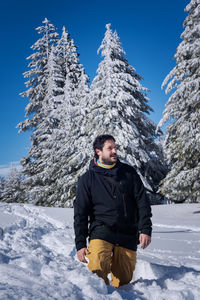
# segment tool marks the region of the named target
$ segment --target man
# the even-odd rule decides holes
[[[75,239],[78,259],[82,262],[87,263],[86,256],[89,261],[88,268],[99,276],[103,278],[106,284],[110,284],[107,275],[111,272],[112,286],[118,287],[131,281],[136,262],[137,243],[141,243],[141,248],[145,249],[150,244],[151,240],[152,223],[150,219],[151,215],[151,209],[141,180],[134,168],[119,161],[114,137],[110,135],[101,135],[96,138],[93,144],[95,155],[94,159],[90,163],[89,170],[79,178],[76,198],[74,205],[74,219]],[[89,247],[87,248],[86,240],[89,235]]]

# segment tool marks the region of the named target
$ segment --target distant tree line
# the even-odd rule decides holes
[[[87,170],[89,162],[93,156],[92,143],[95,137],[100,134],[106,133],[114,135],[117,141],[119,156],[121,160],[134,166],[141,178],[147,190],[152,204],[156,204],[162,201],[164,197],[177,202],[200,202],[200,128],[199,124],[200,64],[200,34],[198,21],[200,16],[200,1],[192,0],[186,9],[189,13],[184,23],[185,29],[181,36],[183,40],[177,49],[175,57],[177,64],[163,82],[164,87],[169,81],[166,92],[176,89],[168,100],[162,119],[157,127],[148,116],[152,110],[148,103],[147,93],[148,89],[142,86],[141,82],[142,78],[128,62],[116,32],[112,31],[110,24],[106,24],[106,32],[98,51],[102,58],[97,70],[97,74],[90,86],[88,77],[79,61],[79,55],[73,40],[64,27],[60,39],[54,26],[46,18],[43,22],[43,26],[36,28],[41,37],[32,46],[33,53],[28,57],[30,61],[28,71],[24,73],[27,90],[20,95],[28,99],[25,121],[18,123],[19,131],[31,130],[31,144],[28,156],[21,159],[22,171],[12,170],[8,178],[0,180],[0,200],[10,202],[26,202],[38,205],[72,207],[78,178]],[[160,128],[169,118],[172,122],[167,127],[164,138]]]

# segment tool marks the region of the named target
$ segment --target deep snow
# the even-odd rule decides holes
[[[200,204],[188,204],[153,206],[153,237],[151,245],[145,250],[138,248],[138,260],[135,272],[131,283],[118,289],[105,285],[102,279],[89,272],[86,265],[78,262],[74,245],[73,218],[73,209],[49,208],[36,207],[31,205],[24,205],[0,203],[0,300],[10,299],[23,300],[31,299],[44,300],[53,299],[57,300],[62,299],[90,299],[94,300],[109,299],[117,300],[122,299],[160,300],[164,299],[177,300],[200,300]]]

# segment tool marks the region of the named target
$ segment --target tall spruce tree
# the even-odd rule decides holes
[[[23,74],[25,78],[29,78],[26,84],[27,90],[21,94],[24,97],[28,98],[29,102],[26,108],[26,120],[17,124],[20,128],[19,132],[23,131],[32,130],[31,141],[31,145],[28,156],[22,159],[21,162],[23,169],[23,173],[27,175],[24,183],[27,193],[29,201],[36,196],[40,197],[40,189],[44,184],[41,175],[44,165],[42,157],[42,152],[44,151],[46,140],[54,125],[50,116],[50,112],[52,109],[52,103],[50,103],[51,95],[50,95],[55,86],[52,85],[51,78],[51,73],[52,69],[50,65],[51,60],[51,50],[58,40],[58,35],[54,26],[46,19],[41,23],[45,24],[36,28],[36,29],[41,36],[41,38],[34,43],[31,47],[35,52],[26,59],[32,60],[31,61],[28,66],[31,69]]]
[[[82,126],[86,104],[86,96],[89,92],[88,82],[88,78],[79,62],[79,56],[77,52],[77,48],[64,27],[63,28],[62,36],[55,48],[57,71],[59,67],[59,83],[61,93],[54,97],[57,105],[53,113],[53,119],[59,120],[58,125],[52,132],[47,141],[50,148],[44,154],[42,158],[45,162],[46,166],[44,177],[47,184],[44,188],[43,198],[38,199],[37,204],[60,206],[72,206],[75,193],[77,178],[77,172],[81,171],[84,163],[84,148],[80,148],[81,146]]]
[[[164,111],[163,117],[158,126],[161,127],[168,119],[172,122],[167,126],[164,144],[164,153],[168,162],[172,168],[161,184],[160,192],[167,197],[178,202],[189,201],[196,202],[200,202],[200,113],[200,0],[192,0],[187,6],[185,10],[188,14],[184,22],[185,30],[181,35],[182,41],[178,47],[175,55],[176,61],[176,65],[164,80],[162,87],[166,86],[166,93],[173,92],[169,98]]]
[[[86,128],[90,135],[90,144],[96,135],[107,133],[111,134],[115,136],[119,145],[119,154],[124,161],[134,166],[137,170],[147,189],[151,191],[156,191],[159,182],[165,173],[165,168],[163,164],[160,148],[155,142],[156,134],[156,125],[146,116],[153,110],[148,104],[148,100],[146,95],[147,89],[142,86],[141,81],[142,77],[136,73],[135,69],[130,65],[125,57],[125,53],[121,46],[117,33],[112,31],[109,24],[107,24],[104,38],[98,51],[105,58],[100,63],[97,71],[97,75],[94,79],[91,86],[91,97],[92,107],[88,117],[88,122]]]
[[[57,174],[54,188],[53,201],[54,205],[63,206],[72,206],[75,195],[76,186],[79,175],[81,175],[88,160],[88,155],[85,147],[84,146],[84,137],[85,133],[84,126],[84,121],[86,117],[86,110],[89,99],[89,88],[88,84],[89,80],[87,75],[86,75],[83,67],[79,61],[79,55],[77,52],[77,48],[74,44],[73,40],[63,32],[68,40],[67,51],[64,51],[64,60],[65,72],[66,72],[64,88],[63,103],[65,106],[61,113],[62,117],[62,121],[59,128],[61,137],[57,143],[58,134],[55,140],[57,147],[56,160],[58,161],[56,174]]]
[[[27,176],[26,183],[31,181],[31,185],[28,194],[29,202],[32,202],[36,204],[40,204],[44,203],[49,204],[47,200],[52,194],[51,187],[54,181],[50,170],[52,167],[52,161],[49,159],[54,151],[54,131],[56,134],[62,120],[61,119],[62,116],[58,114],[59,106],[61,107],[63,90],[62,85],[62,81],[63,79],[61,66],[57,62],[57,54],[53,45],[49,56],[46,69],[48,74],[47,83],[46,95],[43,101],[43,105],[41,109],[41,113],[45,116],[38,125],[34,132],[37,137],[38,135],[38,143],[34,149],[36,153],[39,153],[37,160],[32,161],[32,167],[38,171],[29,178]]]

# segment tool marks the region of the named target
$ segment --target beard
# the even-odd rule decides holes
[[[114,155],[109,158],[106,158],[102,157],[102,163],[106,165],[111,165],[117,162],[117,155]],[[113,159],[114,158],[116,159]]]

